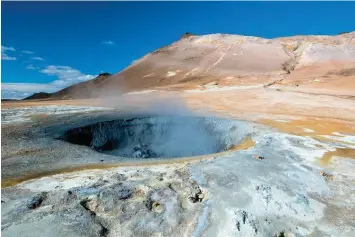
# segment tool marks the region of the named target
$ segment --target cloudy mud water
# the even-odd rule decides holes
[[[99,152],[122,157],[143,158],[168,158],[185,157],[211,154],[226,151],[243,140],[251,127],[236,121],[224,119],[184,116],[156,116],[154,117],[142,117],[99,122],[81,127],[73,128],[67,131],[59,139],[75,144],[88,146]]]

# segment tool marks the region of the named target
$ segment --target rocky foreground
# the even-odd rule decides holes
[[[339,126],[338,140],[326,136],[322,141],[313,137],[288,134],[264,125],[242,121],[228,122],[224,130],[236,132],[243,138],[251,138],[254,142],[239,146],[227,152],[186,159],[125,159],[95,151],[89,147],[74,145],[54,138],[68,129],[122,116],[122,112],[91,107],[83,108],[68,107],[61,105],[58,113],[54,112],[55,105],[47,108],[27,107],[25,113],[19,113],[24,109],[18,108],[6,110],[2,119],[2,232],[4,236],[226,236],[353,236],[355,232],[355,196],[353,191],[355,162],[351,159],[352,153],[342,158],[334,151],[355,148],[353,136],[343,133]],[[303,128],[310,134],[320,132],[310,124]],[[323,157],[330,152],[335,153],[330,162]],[[281,120],[277,123],[292,124],[292,120]],[[20,120],[30,112],[30,120]],[[17,119],[9,122],[15,114]]]

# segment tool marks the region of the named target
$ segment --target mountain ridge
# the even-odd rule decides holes
[[[111,75],[103,75],[99,78],[73,85],[50,95],[49,99],[75,99],[103,97],[133,91],[149,89],[172,90],[203,89],[211,83],[218,87],[233,86],[272,85],[292,87],[297,86],[313,88],[328,88],[336,87],[341,90],[348,90],[354,87],[354,79],[355,75],[352,70],[355,66],[355,31],[337,35],[315,35],[282,37],[270,39],[251,36],[221,34],[195,35],[191,33],[185,33],[179,40],[151,52],[142,57],[118,73]],[[351,75],[344,76],[334,71],[348,70]]]

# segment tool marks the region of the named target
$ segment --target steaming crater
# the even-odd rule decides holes
[[[171,116],[159,116],[155,117],[141,117],[100,122],[82,127],[73,128],[67,131],[60,139],[74,144],[88,146],[97,151],[104,153],[121,157],[140,158],[163,158],[184,157],[211,154],[226,151],[243,140],[250,132],[250,125],[237,121],[222,119],[199,117]]]

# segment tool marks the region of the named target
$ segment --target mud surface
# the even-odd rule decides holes
[[[223,119],[196,117],[178,116],[157,116],[153,117],[144,117],[106,121],[93,124],[68,130],[60,139],[74,144],[83,145],[91,147],[96,151],[118,156],[137,158],[161,158],[184,157],[211,154],[225,151],[236,145],[246,135],[242,133],[243,129],[239,127],[244,125],[240,122],[235,122],[231,120]]]
[[[222,136],[214,136],[213,144],[224,144],[223,149],[230,148],[227,152],[214,153],[220,149],[211,149],[212,153],[195,160],[184,157],[172,159],[161,157],[126,157],[111,153],[117,148],[100,152],[92,148],[92,138],[89,146],[69,143],[58,138],[78,128],[91,128],[104,121],[134,121],[138,117],[149,117],[151,124],[159,124],[158,129],[170,128],[159,125],[171,123],[164,116],[140,115],[117,111],[100,111],[94,109],[90,112],[82,112],[54,114],[19,122],[3,124],[2,131],[2,236],[9,236],[283,236],[354,236],[355,195],[352,189],[355,179],[353,172],[355,168],[354,160],[346,157],[339,158],[333,155],[330,163],[325,166],[320,164],[323,156],[337,150],[353,149],[351,136],[342,131],[336,135],[340,139],[320,140],[315,137],[284,133],[279,130],[255,123],[240,120],[213,118],[198,120],[198,125],[206,126]],[[188,135],[188,143],[203,144],[199,138],[207,136],[193,132]],[[114,129],[106,127],[101,131],[111,131]],[[145,122],[133,125],[142,125],[146,131]],[[347,151],[342,156],[353,155]],[[147,132],[147,138],[151,136],[152,132]],[[37,172],[48,172],[41,176]],[[315,126],[310,128],[316,133]],[[21,180],[24,175],[28,177]]]

